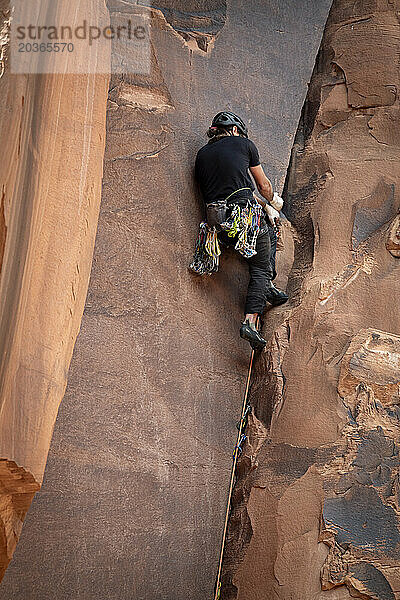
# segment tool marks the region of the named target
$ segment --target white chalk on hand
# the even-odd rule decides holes
[[[265,211],[268,217],[271,224],[271,225],[275,226],[276,222],[274,222],[280,218],[279,212],[274,208],[270,205],[266,205]]]
[[[275,192],[271,201],[270,204],[274,209],[278,211],[278,212],[282,210],[284,203],[283,199]]]

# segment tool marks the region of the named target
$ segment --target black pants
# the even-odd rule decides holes
[[[277,274],[276,269],[276,259],[277,245],[278,237],[277,239],[277,234],[273,226],[268,223],[268,227],[270,239],[271,248],[270,255],[270,259],[271,267],[273,272],[273,276],[272,279],[275,279]]]
[[[255,313],[262,314],[265,308],[267,302],[265,296],[267,288],[271,286],[271,281],[274,276],[274,269],[271,263],[271,246],[270,231],[265,224],[261,233],[257,238],[256,247],[257,254],[250,258],[245,259],[249,267],[250,278],[245,306],[245,314],[251,314]],[[227,245],[235,245],[237,240],[234,238],[229,238],[225,232],[221,232],[219,235],[220,240]]]

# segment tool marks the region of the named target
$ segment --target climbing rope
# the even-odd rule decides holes
[[[214,600],[220,600],[222,567],[226,542],[227,531],[230,511],[232,496],[235,483],[235,477],[238,458],[241,454],[243,449],[243,445],[247,437],[244,432],[251,409],[250,405],[248,405],[248,397],[255,350],[253,348],[251,355],[242,407],[241,417],[237,426],[238,432],[236,444],[233,453],[233,462],[231,472],[230,483],[227,502],[224,526],[222,538],[220,554],[215,589]]]

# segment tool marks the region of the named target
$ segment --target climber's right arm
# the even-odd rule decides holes
[[[259,193],[270,203],[273,199],[273,188],[271,183],[264,171],[262,165],[257,165],[259,166],[250,167],[250,170],[258,189]]]

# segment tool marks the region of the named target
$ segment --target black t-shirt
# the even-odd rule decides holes
[[[254,191],[254,186],[248,168],[260,165],[259,153],[254,143],[245,137],[237,136],[226,136],[208,144],[201,148],[197,154],[195,166],[195,175],[200,187],[204,200],[206,204],[227,198],[233,192],[242,188],[249,188]]]

